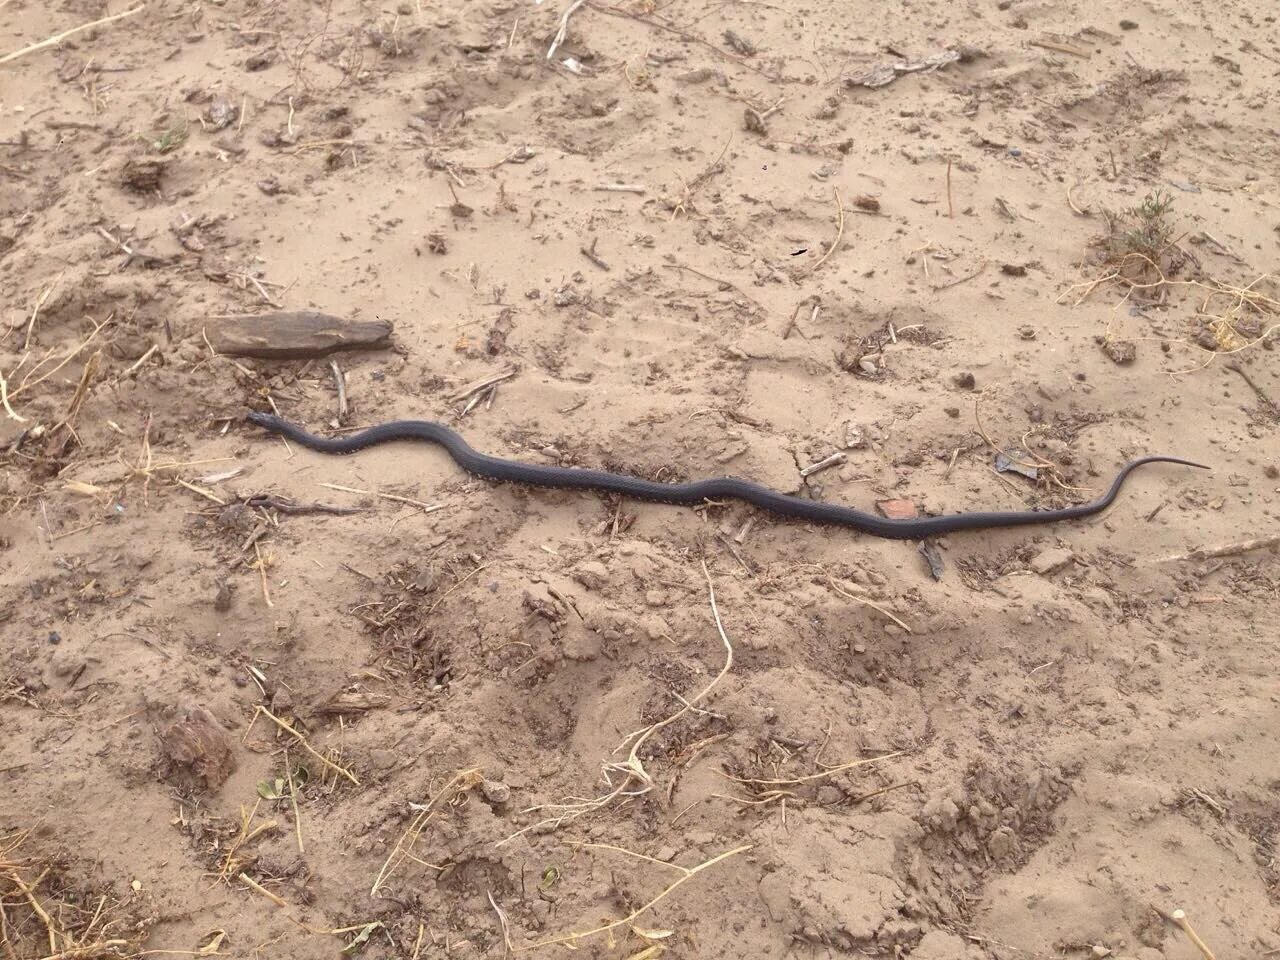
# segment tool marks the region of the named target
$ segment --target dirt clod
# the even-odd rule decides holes
[[[202,784],[205,789],[217,789],[236,768],[233,740],[214,715],[199,704],[181,707],[177,718],[161,730],[160,739],[165,755],[180,778]]]

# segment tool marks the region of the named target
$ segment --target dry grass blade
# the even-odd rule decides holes
[[[837,232],[836,237],[823,255],[807,273],[811,275],[817,271],[831,256],[840,244],[843,237],[845,226],[845,211],[839,189],[833,189],[837,208]]]
[[[893,622],[908,634],[913,634],[912,628],[899,618],[884,608],[867,599],[848,592],[841,588],[832,577],[828,576],[828,584],[836,593],[845,598],[861,604],[875,610]]]
[[[6,55],[0,58],[0,65],[13,61],[23,56],[58,44],[72,36],[95,27],[102,26],[134,15],[145,9],[145,4],[140,4],[130,9],[120,13],[102,18],[70,29]]]
[[[732,857],[752,849],[752,845],[744,845],[722,853],[692,868],[687,868],[672,864],[662,864],[681,871],[681,876],[655,896],[623,918],[599,926],[585,931],[576,931],[560,936],[537,942],[529,948],[536,949],[559,944],[568,944],[575,947],[582,940],[632,924],[641,916],[680,887],[704,871]],[[622,852],[641,859],[650,859],[623,849]],[[620,850],[621,848],[606,847],[606,849]]]
[[[481,769],[473,768],[458,773],[430,798],[395,844],[374,881],[369,896],[376,897],[380,888],[404,859],[411,859],[422,864],[424,862],[411,855],[412,848],[423,831],[440,807],[479,785],[483,780]]]
[[[313,748],[303,734],[259,704],[255,717],[259,715],[265,716],[272,721],[283,731],[294,737],[300,746],[327,768],[346,779],[354,785],[359,786],[360,782],[350,771],[334,762]]]
[[[904,755],[903,750],[848,762],[815,773],[795,778],[766,779],[754,778],[741,778],[726,774],[727,778],[736,782],[748,785],[771,786],[794,786],[819,781],[851,769],[898,757]]]
[[[5,960],[34,957],[44,960],[96,960],[103,957],[140,956],[141,945],[138,939],[110,938],[106,931],[128,926],[126,919],[114,915],[120,905],[105,893],[93,897],[67,886],[60,863],[33,856],[23,856],[20,849],[30,836],[30,831],[21,831],[0,838],[0,949]]]

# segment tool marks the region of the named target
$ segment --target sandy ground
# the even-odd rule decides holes
[[[900,957],[934,960],[1088,957],[1193,960],[1202,954],[1168,915],[1180,907],[1219,959],[1280,952],[1277,548],[1187,554],[1277,533],[1277,302],[1280,28],[1266,0],[930,4],[681,0],[581,5],[551,61],[546,54],[564,7],[519,1],[150,0],[134,15],[0,65],[0,353],[11,410],[0,423],[0,876],[7,957],[124,956],[151,949],[261,958],[566,956],[619,958]],[[1057,506],[1095,497],[1127,458],[1165,452],[1211,463],[1212,473],[1158,465],[1136,474],[1107,515],[1057,526],[953,535],[935,544],[940,580],[914,545],[786,521],[732,503],[691,510],[469,479],[440,450],[402,445],[334,459],[291,447],[240,422],[245,410],[271,408],[322,433],[406,417],[450,422],[482,450],[534,462],[607,467],[665,480],[732,474],[865,510],[892,499],[925,513]],[[271,310],[270,304],[394,324],[393,348],[303,361],[233,359],[206,342],[219,318]],[[0,56],[129,7],[95,0],[0,0]],[[1154,264],[1132,256],[1129,208],[1168,196]],[[244,503],[261,493],[355,512],[297,513]],[[1038,476],[993,470],[997,446]],[[843,461],[802,478],[800,468],[839,453]],[[342,416],[330,358],[345,377]]]

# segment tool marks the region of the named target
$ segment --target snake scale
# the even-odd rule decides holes
[[[882,538],[919,539],[960,531],[1052,523],[1089,517],[1111,506],[1129,474],[1142,465],[1160,462],[1207,469],[1203,464],[1168,456],[1150,456],[1133,460],[1121,468],[1108,491],[1096,500],[1070,507],[1041,511],[980,511],[907,519],[884,518],[845,506],[784,494],[740,478],[722,477],[683,483],[663,483],[606,471],[522,463],[476,452],[457,432],[438,422],[401,420],[387,422],[341,438],[324,438],[278,416],[255,411],[248,414],[247,421],[313,450],[329,454],[350,454],[378,444],[402,440],[424,441],[442,446],[460,467],[477,476],[490,480],[553,488],[603,491],[637,499],[687,506],[698,505],[708,500],[738,499],[780,515],[806,521],[843,526]]]

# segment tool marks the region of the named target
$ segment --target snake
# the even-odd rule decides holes
[[[1056,523],[1084,518],[1100,513],[1113,503],[1128,476],[1139,467],[1156,462],[1205,469],[1209,466],[1173,456],[1147,456],[1127,462],[1119,471],[1107,492],[1096,500],[1064,508],[1038,511],[978,511],[903,519],[882,517],[843,505],[786,494],[738,477],[720,477],[687,482],[661,482],[604,470],[525,463],[484,454],[471,447],[462,436],[439,421],[392,420],[343,437],[331,438],[316,435],[280,416],[252,410],[245,418],[251,423],[315,451],[327,454],[351,454],[376,445],[405,440],[428,442],[444,448],[461,469],[487,480],[548,488],[601,491],[635,499],[695,507],[707,502],[737,499],[772,513],[799,520],[845,527],[881,538],[919,540],[961,531]]]

